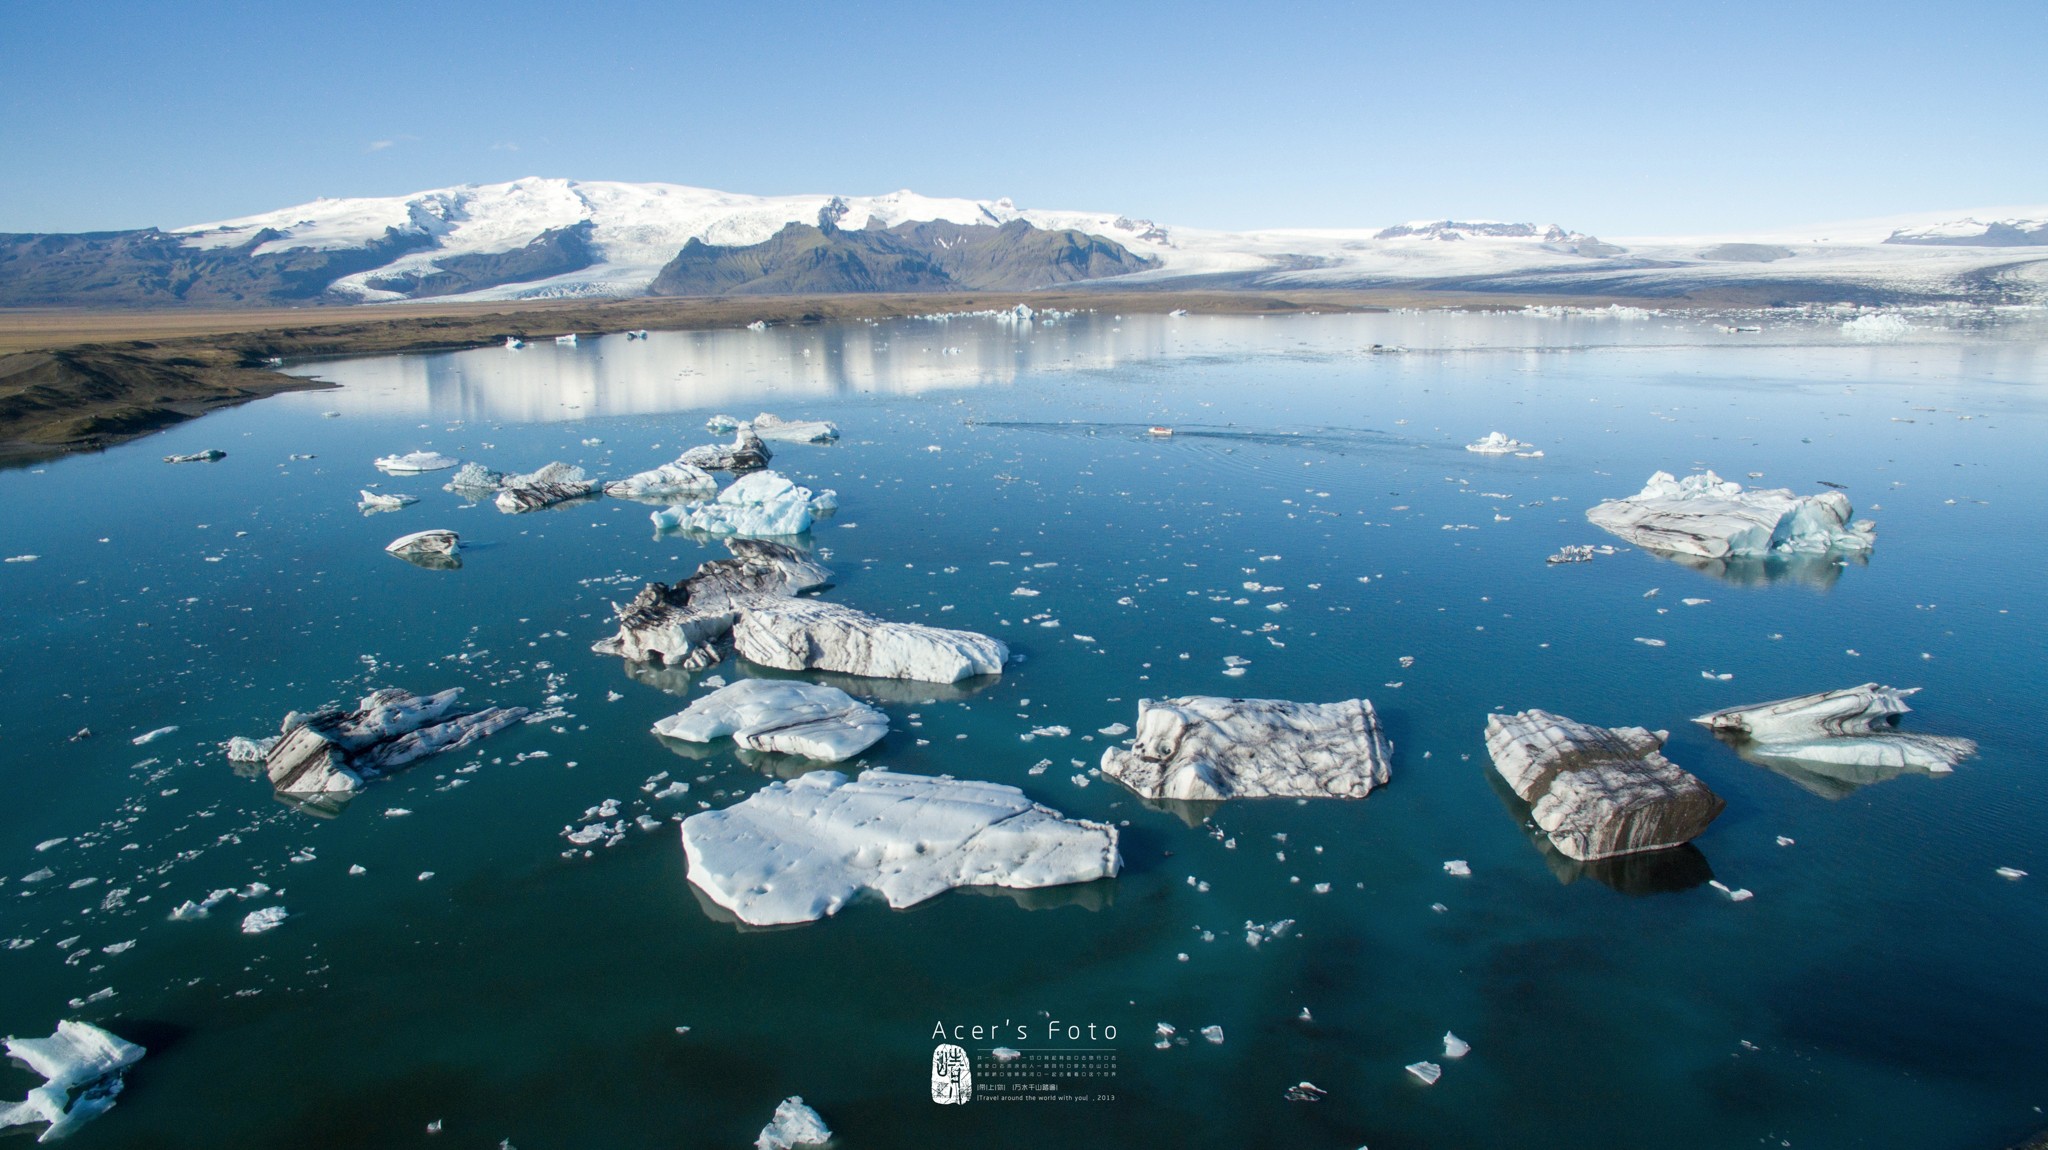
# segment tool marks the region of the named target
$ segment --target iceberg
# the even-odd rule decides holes
[[[458,467],[459,461],[432,451],[417,451],[407,454],[382,457],[374,461],[374,466],[386,472],[404,474],[419,473]]]
[[[418,501],[418,497],[404,494],[385,494],[360,489],[360,499],[357,507],[366,514],[381,512],[395,511]]]
[[[714,499],[678,505],[653,513],[651,519],[659,530],[680,529],[698,531],[713,535],[764,536],[793,536],[806,532],[811,528],[815,495],[809,488],[798,486],[775,471],[757,471],[740,478]]]
[[[1533,445],[1514,439],[1498,431],[1493,431],[1480,439],[1465,446],[1466,451],[1474,453],[1492,455],[1511,454],[1533,450]]]
[[[797,1146],[825,1144],[833,1136],[816,1110],[805,1104],[801,1096],[791,1096],[778,1104],[770,1123],[762,1129],[757,1138],[756,1150],[792,1150]]]
[[[725,471],[737,474],[766,468],[773,453],[749,427],[742,425],[736,428],[734,444],[728,445],[707,445],[691,448],[680,456],[678,462],[686,463],[709,471]]]
[[[453,531],[438,529],[431,529],[401,536],[387,545],[385,551],[402,557],[421,556],[453,557],[459,550],[459,535]]]
[[[1158,700],[1140,699],[1136,732],[1129,746],[1104,749],[1101,772],[1146,798],[1205,801],[1271,796],[1361,798],[1389,780],[1391,750],[1370,700],[1358,699],[1319,704],[1274,700],[1191,696]]]
[[[449,482],[444,485],[444,490],[477,497],[493,494],[502,488],[508,477],[506,473],[487,468],[483,464],[472,461],[461,465]]]
[[[578,345],[578,338],[577,334],[572,332],[554,337],[554,341],[557,345],[573,347]]]
[[[352,794],[373,778],[425,756],[465,746],[513,724],[527,714],[526,707],[492,708],[466,713],[457,710],[461,687],[422,697],[398,688],[383,688],[363,698],[355,710],[324,709],[305,716],[295,711],[284,720],[282,735],[264,760],[265,773],[279,794],[310,797]]]
[[[1846,496],[1835,490],[1801,497],[1786,489],[1748,490],[1709,471],[1679,479],[1659,470],[1636,496],[1601,503],[1586,512],[1589,522],[1644,548],[1707,559],[1869,551],[1875,543],[1874,525],[1867,520],[1851,522],[1853,509]]]
[[[711,473],[699,467],[678,460],[604,485],[605,494],[623,498],[643,498],[682,495],[711,494],[717,490],[717,482]]]
[[[816,771],[787,782],[774,782],[732,807],[693,814],[681,825],[689,878],[712,901],[751,925],[796,924],[831,916],[864,891],[872,891],[900,910],[962,885],[1029,889],[1087,882],[1116,875],[1121,865],[1114,826],[1071,818],[1032,801],[1016,788],[995,783],[909,775],[873,768],[853,780],[836,771]]]
[[[1895,729],[1901,717],[1912,709],[1904,701],[1919,688],[1898,689],[1869,682],[1856,687],[1821,692],[1708,713],[1693,720],[1721,734],[1746,739],[1741,749],[1747,755],[1845,767],[1946,772],[1976,752],[1976,743],[1968,738],[1900,732]]]
[[[226,457],[226,452],[218,449],[209,449],[197,453],[168,455],[163,457],[164,462],[174,464],[198,462],[214,462]]]
[[[270,751],[283,736],[276,736],[260,739],[251,739],[241,736],[232,736],[224,746],[226,758],[231,762],[260,763],[266,759]]]
[[[707,431],[713,434],[731,434],[740,428],[742,422],[729,415],[718,414],[707,420],[705,426]]]
[[[733,558],[705,562],[690,578],[673,584],[649,583],[626,607],[613,606],[620,625],[614,637],[594,644],[595,652],[690,670],[703,670],[721,661],[729,649],[731,630],[744,609],[761,602],[784,599],[825,585],[833,573],[788,544],[733,538],[725,543]]]
[[[146,1048],[125,1041],[99,1027],[79,1021],[60,1020],[54,1033],[46,1038],[7,1037],[4,1044],[7,1055],[22,1062],[46,1080],[43,1085],[29,1091],[23,1102],[0,1104],[0,1128],[41,1123],[49,1124],[37,1141],[50,1141],[63,1137],[79,1125],[111,1108],[122,1088],[124,1072],[145,1056]]]
[[[754,433],[764,440],[804,443],[820,443],[835,440],[840,436],[836,424],[826,421],[785,420],[765,412],[757,415],[751,423]]]
[[[582,468],[559,462],[553,462],[530,473],[505,476],[499,486],[494,503],[501,512],[513,514],[533,511],[558,503],[591,495],[598,490],[598,483],[587,478]]]
[[[973,632],[886,621],[851,608],[813,599],[783,598],[756,603],[745,610],[733,630],[733,644],[739,656],[760,665],[787,670],[825,670],[866,677],[950,683],[981,675],[1000,674],[1010,652],[1000,640]]]
[[[750,750],[785,753],[836,762],[856,756],[886,735],[890,726],[886,713],[836,688],[797,681],[749,679],[726,686],[693,702],[686,710],[658,721],[652,729],[659,735],[702,744],[729,735],[739,747]]]
[[[1638,727],[1609,729],[1585,724],[1540,709],[1509,715],[1495,713],[1488,717],[1485,744],[1496,769],[1517,796],[1530,803],[1532,819],[1561,854],[1580,862],[1681,845],[1699,834],[1725,807],[1725,802],[1696,778],[1659,754],[1666,736]]]

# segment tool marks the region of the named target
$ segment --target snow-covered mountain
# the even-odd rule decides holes
[[[1167,226],[1117,213],[1020,208],[1009,200],[936,199],[905,191],[875,196],[753,196],[677,185],[533,178],[378,198],[326,199],[247,217],[172,229],[70,236],[0,236],[0,303],[375,302],[417,298],[505,300],[669,294],[1026,289],[1086,283],[1115,287],[1309,288],[1364,287],[1663,297],[1741,294],[1756,298],[1910,302],[1957,298],[1999,301],[2048,299],[2048,208],[2006,208],[1741,235],[1605,239],[1552,224],[1446,219],[1367,228],[1218,231]]]

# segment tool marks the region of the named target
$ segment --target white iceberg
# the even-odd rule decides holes
[[[639,498],[685,495],[711,494],[717,490],[717,481],[711,473],[699,467],[678,460],[604,485],[605,493],[614,497]]]
[[[554,337],[554,341],[557,345],[575,347],[578,343],[578,338],[577,334],[572,332]]]
[[[839,438],[839,431],[836,424],[826,421],[785,420],[765,412],[757,415],[751,423],[754,432],[762,439],[787,442],[810,443],[828,442]]]
[[[1448,1059],[1461,1059],[1471,1051],[1471,1045],[1451,1032],[1447,1031],[1443,1037],[1444,1051],[1444,1057]]]
[[[1442,1074],[1442,1067],[1438,1064],[1426,1061],[1420,1061],[1404,1067],[1408,1072],[1426,1085],[1434,1085],[1440,1078]]]
[[[48,1038],[6,1038],[5,1052],[46,1079],[43,1085],[29,1091],[24,1101],[0,1104],[0,1128],[46,1122],[48,1126],[37,1141],[54,1141],[112,1107],[123,1086],[123,1073],[142,1058],[147,1050],[88,1023],[62,1019]]]
[[[251,739],[240,736],[233,736],[225,743],[225,756],[231,762],[262,762],[282,736],[273,736],[261,739]]]
[[[673,506],[654,513],[651,518],[658,530],[685,529],[711,534],[756,537],[795,536],[811,529],[814,493],[773,471],[757,471],[740,478],[714,499]]]
[[[360,490],[359,509],[367,513],[395,511],[418,501],[418,497],[405,494],[387,494],[374,492],[367,490]]]
[[[1776,555],[1869,551],[1875,543],[1874,525],[1867,520],[1851,522],[1853,508],[1845,495],[1832,490],[1809,496],[1797,496],[1787,489],[1748,490],[1709,471],[1679,479],[1659,470],[1636,496],[1601,503],[1586,512],[1589,522],[1644,548],[1712,559]]]
[[[417,451],[405,454],[382,457],[374,461],[374,466],[389,473],[408,474],[442,470],[457,467],[460,461],[432,451]]]
[[[459,550],[459,535],[453,531],[438,529],[431,529],[401,536],[387,545],[385,550],[391,554],[403,556],[455,556]]]
[[[240,925],[241,932],[247,934],[256,934],[265,933],[280,926],[289,916],[285,906],[271,906],[252,912],[245,916]]]
[[[1533,445],[1512,438],[1499,431],[1493,431],[1480,439],[1465,446],[1466,451],[1475,453],[1492,455],[1517,453],[1531,450]]]
[[[1857,687],[1826,691],[1713,712],[1693,720],[1718,732],[1746,736],[1745,753],[1754,756],[1800,760],[1837,766],[1946,772],[1977,751],[1975,742],[1967,738],[1901,732],[1895,729],[1900,717],[1912,710],[1904,700],[1919,688],[1898,689],[1867,682]]]
[[[176,454],[164,456],[164,462],[176,464],[198,462],[215,462],[226,457],[226,453],[218,449],[209,449],[200,452],[185,454]]]
[[[798,1146],[821,1145],[830,1140],[832,1134],[816,1110],[805,1104],[801,1096],[791,1096],[778,1104],[770,1123],[762,1129],[757,1138],[756,1150],[791,1150]]]
[[[1200,696],[1140,701],[1136,731],[1129,748],[1107,747],[1101,759],[1101,771],[1144,797],[1206,801],[1265,796],[1361,798],[1389,780],[1391,750],[1370,701],[1361,698],[1325,704]]]
[[[732,631],[734,648],[741,657],[758,664],[785,670],[827,670],[865,677],[950,683],[982,675],[1000,674],[1010,652],[1000,640],[974,632],[887,621],[851,608],[814,599],[785,598],[763,601],[746,609]]]
[[[1726,804],[1699,780],[1659,754],[1666,736],[1638,727],[1606,729],[1536,709],[1510,715],[1495,713],[1487,718],[1486,745],[1496,769],[1517,795],[1531,804],[1531,818],[1561,854],[1583,861],[1680,845],[1700,834]]]
[[[751,750],[777,752],[836,762],[858,755],[886,735],[890,725],[885,713],[833,687],[797,681],[748,679],[727,686],[694,701],[686,710],[658,721],[652,729],[659,735],[702,744],[729,735],[739,747]]]
[[[684,821],[682,831],[690,882],[746,924],[767,925],[803,923],[834,914],[863,891],[876,892],[893,908],[908,907],[959,886],[991,886],[1026,889],[1092,881],[1116,875],[1121,865],[1115,827],[1068,817],[1032,801],[1016,788],[994,783],[908,775],[873,768],[853,780],[836,771],[816,771],[787,782],[773,783],[733,807],[697,813]]]
[[[742,422],[729,415],[718,414],[707,420],[705,426],[706,430],[713,434],[730,434],[737,431],[740,427]]]
[[[508,477],[506,473],[489,468],[480,463],[472,461],[462,464],[444,487],[444,490],[477,497],[494,493],[501,489]]]

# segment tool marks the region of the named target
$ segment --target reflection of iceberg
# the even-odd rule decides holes
[[[1976,751],[1976,743],[1966,738],[1896,731],[1899,719],[1911,709],[1904,700],[1918,688],[1903,690],[1867,683],[1857,687],[1826,691],[1714,712],[1695,719],[1734,743],[1743,757],[1787,776],[1812,792],[1836,799],[1858,787],[1915,771],[1942,775]]]
[[[1693,843],[1587,861],[1573,859],[1559,852],[1542,830],[1531,825],[1531,805],[1516,795],[1506,781],[1490,771],[1488,779],[1505,808],[1522,825],[1550,873],[1564,886],[1588,877],[1625,895],[1638,896],[1678,892],[1704,885],[1715,877],[1705,854]]]
[[[1835,490],[1799,497],[1787,489],[1746,489],[1709,471],[1679,479],[1659,470],[1638,494],[1598,504],[1587,512],[1588,521],[1641,547],[1710,559],[1778,554],[1869,551],[1874,542],[1874,527],[1867,521],[1851,521],[1853,510],[1847,498]]]
[[[1826,590],[1834,586],[1847,565],[1865,566],[1868,561],[1867,553],[1775,554],[1763,557],[1744,556],[1714,559],[1646,549],[1644,553],[1656,559],[1686,567],[1736,586],[1760,586],[1779,583],[1804,586],[1817,590]]]
[[[968,699],[1001,682],[999,674],[979,675],[948,683],[889,678],[876,678],[818,670],[801,671],[802,680],[836,687],[850,694],[880,703],[904,705],[929,705]],[[740,672],[750,677],[773,679],[793,676],[799,673],[742,663]]]

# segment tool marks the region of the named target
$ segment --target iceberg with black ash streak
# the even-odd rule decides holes
[[[1680,479],[1661,470],[1653,474],[1642,491],[1630,497],[1600,503],[1586,512],[1590,522],[1638,546],[1674,554],[1712,559],[1782,555],[1868,552],[1875,544],[1874,524],[1866,520],[1852,521],[1853,509],[1845,494],[1832,490],[1802,497],[1786,489],[1746,489],[1709,471]]]
[[[1391,750],[1370,700],[1356,699],[1320,704],[1274,700],[1189,696],[1158,700],[1140,699],[1135,733],[1129,747],[1107,747],[1101,759],[1101,771],[1144,797],[1200,801],[1271,796],[1361,798],[1389,780]]]
[[[284,721],[282,735],[264,759],[265,773],[279,794],[306,797],[346,795],[357,791],[369,780],[428,755],[460,748],[514,724],[528,713],[525,707],[492,707],[466,712],[459,709],[460,687],[420,697],[402,689],[384,688],[365,696],[355,709],[328,708],[309,714],[291,713]]]
[[[1904,700],[1919,688],[1898,689],[1867,682],[1857,687],[1826,691],[1708,713],[1694,720],[1720,733],[1745,738],[1743,752],[1757,757],[1791,759],[1836,766],[1946,772],[1977,751],[1975,742],[1966,738],[1903,732],[1896,729],[1900,717],[1912,710]]]
[[[1700,781],[1660,755],[1665,736],[1636,726],[1611,729],[1585,724],[1540,709],[1488,716],[1485,744],[1497,771],[1518,797],[1531,804],[1531,817],[1562,855],[1582,861],[1676,846],[1695,838],[1724,808],[1726,804]]]

